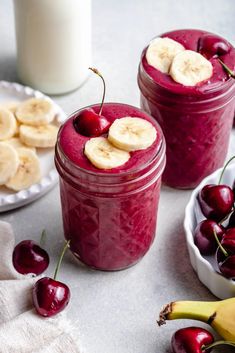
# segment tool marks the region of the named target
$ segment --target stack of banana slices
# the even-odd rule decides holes
[[[157,133],[155,127],[149,122],[141,118],[135,117],[124,117],[119,119],[116,119],[110,127],[107,138],[103,136],[92,138],[86,142],[84,152],[91,163],[98,169],[110,169],[122,166],[132,157],[130,153],[139,150],[143,150],[151,146],[156,139]]]
[[[58,131],[58,127],[52,124],[55,116],[54,108],[51,102],[43,99],[36,98],[32,98],[22,102],[14,103],[8,102],[0,104],[0,185],[4,185],[8,188],[17,191],[23,190],[40,181],[41,177],[41,172],[40,161],[36,153],[36,148],[43,148],[54,147],[56,140]]]
[[[195,51],[190,50],[186,50],[184,46],[177,42],[167,37],[163,38],[158,37],[153,40],[150,44],[146,52],[146,57],[148,64],[152,66],[162,72],[162,73],[169,74],[175,82],[179,83],[185,86],[194,86],[208,79],[212,76],[213,72],[213,68],[211,62],[199,53]]]

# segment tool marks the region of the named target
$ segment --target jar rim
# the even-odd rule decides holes
[[[122,172],[116,173],[108,173],[100,172],[98,168],[97,171],[88,170],[79,166],[75,163],[65,154],[63,150],[60,146],[59,140],[60,134],[63,126],[62,124],[60,128],[58,134],[56,146],[56,155],[58,155],[58,151],[63,157],[63,158],[73,166],[75,170],[80,171],[80,172],[90,176],[100,177],[109,179],[116,178],[125,177],[129,175],[134,175],[139,173],[143,171],[150,166],[159,157],[163,154],[165,150],[164,145],[165,147],[165,139],[161,128],[157,121],[149,114],[139,108],[129,104],[123,103],[112,102],[103,103],[105,106],[110,105],[123,105],[127,107],[134,108],[142,112],[149,117],[150,121],[152,121],[154,126],[157,126],[161,134],[161,138],[158,149],[152,158],[145,163],[140,165],[137,169],[133,169]],[[100,104],[93,104],[81,108],[76,110],[68,116],[67,120],[71,118],[76,114],[81,111],[85,109],[92,108],[100,106]]]

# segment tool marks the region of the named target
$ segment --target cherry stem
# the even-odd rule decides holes
[[[103,106],[106,92],[106,86],[105,81],[101,73],[95,68],[93,68],[89,67],[89,69],[99,76],[102,80],[103,84],[103,94],[101,103],[99,113],[97,114],[101,115],[102,113]]]
[[[46,231],[44,228],[41,234],[40,241],[39,243],[41,247],[44,247],[46,238]]]
[[[219,61],[223,68],[230,77],[235,78],[235,74],[222,60],[218,59],[218,61]]]
[[[226,258],[227,256],[228,258],[228,253],[227,252],[221,244],[219,240],[215,230],[213,231],[214,235],[214,236],[218,245],[220,249]]]
[[[222,341],[217,341],[212,343],[212,344],[204,346],[202,346],[202,351],[206,351],[211,349],[220,345],[227,345],[235,347],[235,342],[229,341],[224,341],[220,340]]]
[[[229,214],[224,217],[218,224],[220,225],[224,222],[231,216],[234,211],[234,209],[233,207]]]
[[[225,170],[230,162],[234,159],[235,159],[235,156],[234,156],[230,158],[224,166],[219,179],[218,184],[219,186],[221,182],[224,174]]]
[[[60,257],[56,266],[56,267],[53,279],[56,280],[57,276],[58,273],[62,262],[62,260],[66,251],[69,246],[70,242],[70,240],[68,240],[65,244],[61,253]]]

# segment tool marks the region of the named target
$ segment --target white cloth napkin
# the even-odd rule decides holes
[[[17,273],[12,264],[12,254],[15,243],[14,235],[10,224],[0,221],[0,353],[81,353],[80,344],[78,338],[77,327],[71,324],[66,317],[66,311],[52,318],[44,318],[37,315],[32,305],[32,286],[37,279],[33,278],[28,278]]]

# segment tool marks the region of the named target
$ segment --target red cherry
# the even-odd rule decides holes
[[[235,228],[231,228],[225,232],[220,243],[223,248],[227,254],[226,256],[224,253],[224,251],[223,253],[220,247],[219,246],[216,252],[216,256],[218,264],[218,265],[224,261],[228,256],[235,255]]]
[[[102,110],[104,102],[106,90],[106,86],[104,78],[98,70],[94,68],[88,68],[91,70],[102,79],[103,85],[103,95],[98,115],[93,109],[89,108],[88,108],[79,113],[74,119],[74,127],[77,132],[85,136],[90,137],[95,137],[100,136],[108,131],[109,128],[111,124],[106,118],[107,117],[102,116]]]
[[[233,279],[235,278],[235,255],[231,255],[231,256],[226,257],[224,261],[220,261],[218,264],[220,271],[224,276],[228,278]]]
[[[100,136],[108,131],[109,128],[111,124],[104,116],[98,114],[92,109],[88,108],[80,112],[74,119],[74,127],[76,131],[82,135],[89,137],[95,137]]]
[[[56,280],[57,275],[59,271],[63,257],[69,245],[70,241],[67,241],[62,251],[55,270],[54,278],[45,277],[41,279],[36,282],[33,288],[33,302],[36,310],[38,314],[45,317],[49,317],[55,315],[64,309],[68,305],[70,298],[70,291],[67,285],[63,283]]]
[[[214,339],[211,333],[206,330],[202,328],[196,327],[189,327],[178,330],[174,333],[171,340],[171,345],[173,353],[203,353],[204,351],[204,347],[213,343]],[[210,350],[205,350],[208,351]]]
[[[67,285],[61,282],[55,280],[48,277],[44,277],[37,281],[33,288],[33,302],[36,310],[39,315],[46,317],[50,317],[60,312],[68,305],[70,298],[70,291]]]
[[[231,46],[227,41],[220,37],[213,34],[204,34],[199,38],[198,45],[198,49],[199,53],[200,53],[208,59],[209,59],[227,54],[230,50]]]
[[[221,240],[223,235],[225,231],[223,227],[217,224],[215,221],[211,220],[205,220],[201,222],[197,225],[197,226],[194,233],[194,241],[199,250],[202,255],[209,255],[215,252],[218,245],[217,244],[214,234],[214,232],[216,232],[218,239]]]
[[[38,244],[31,240],[24,240],[17,245],[14,249],[13,254],[13,264],[16,270],[17,271],[22,274],[33,274],[38,275],[44,272],[47,268],[49,264],[49,257],[46,251],[39,246]]]
[[[219,222],[225,218],[231,211],[234,203],[234,197],[232,189],[226,185],[220,185],[210,184],[204,186],[198,195],[198,199],[202,212],[206,218]]]
[[[222,274],[226,277],[231,278],[235,278],[235,228],[230,228],[232,229],[227,230],[222,239],[221,244],[221,245],[226,252],[227,252],[227,256],[222,252],[220,248],[217,249],[216,256],[218,264],[218,266]]]

